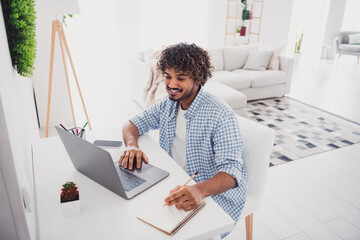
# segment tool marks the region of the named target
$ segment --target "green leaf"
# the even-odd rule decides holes
[[[5,23],[6,31],[11,58],[14,69],[22,76],[28,77],[32,76],[34,68],[34,64],[36,56],[36,23],[35,0],[1,0],[2,9]]]

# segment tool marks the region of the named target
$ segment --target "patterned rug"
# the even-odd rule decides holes
[[[275,143],[270,159],[270,166],[276,165],[306,157],[315,154],[351,145],[360,142],[360,125],[346,120],[302,103],[290,98],[285,97],[264,100],[260,100],[249,102],[245,108],[245,117],[264,125],[276,130]]]

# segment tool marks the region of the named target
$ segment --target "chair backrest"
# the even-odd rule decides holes
[[[244,162],[247,169],[248,177],[248,196],[260,199],[264,191],[267,178],[267,174],[269,166],[269,159],[271,151],[273,147],[275,131],[271,129],[253,121],[240,116],[238,118],[244,144],[243,155]]]
[[[360,33],[360,32],[352,31],[343,31],[345,32],[340,32],[337,36],[337,37],[339,44],[348,44],[349,42],[349,35],[352,34]]]

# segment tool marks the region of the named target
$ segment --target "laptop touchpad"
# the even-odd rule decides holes
[[[134,171],[138,173],[143,173],[154,166],[151,166],[153,165],[147,164],[144,162],[141,163],[141,168],[139,169],[137,169],[135,164],[134,163],[134,167],[132,171],[132,172]]]

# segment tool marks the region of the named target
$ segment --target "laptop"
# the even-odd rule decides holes
[[[161,169],[150,164],[142,163],[141,169],[128,170],[118,165],[120,156],[120,154],[117,160],[112,158],[109,152],[56,126],[55,127],[76,170],[103,186],[108,189],[126,199],[130,199],[154,185],[168,176],[169,176],[169,172]]]

